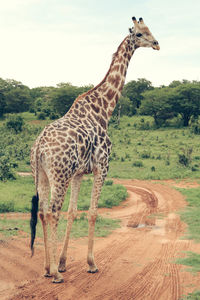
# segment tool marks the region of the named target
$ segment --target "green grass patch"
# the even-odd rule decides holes
[[[31,176],[26,177],[22,177],[18,176],[16,180],[9,181],[5,182],[0,182],[0,188],[1,192],[0,197],[0,213],[9,212],[29,212],[31,208],[31,201],[32,197],[35,193],[35,188],[33,180]],[[99,201],[99,207],[106,207],[110,208],[113,206],[117,206],[121,201],[125,200],[128,194],[125,187],[117,184],[115,185],[109,180],[108,182],[106,181],[104,186],[103,186],[101,195]],[[81,186],[78,202],[78,210],[87,210],[90,205],[91,193],[93,181],[90,179],[86,180],[83,180]],[[70,196],[70,188],[69,188],[66,195],[62,210],[67,212]]]
[[[193,239],[197,242],[200,242],[200,200],[199,202],[200,196],[200,188],[195,188],[191,189],[178,189],[186,198],[187,203],[188,201],[188,205],[184,210],[180,212],[181,216],[181,218],[184,222],[188,224],[188,228],[185,237],[188,239]]]
[[[190,267],[186,270],[189,271],[195,274],[198,272],[200,272],[200,254],[199,254],[189,251],[186,252],[187,256],[184,258],[178,258],[176,261],[177,264],[181,264]]]
[[[183,296],[184,297],[180,299],[183,300],[200,300],[200,291],[198,290],[197,290],[192,293],[187,294],[189,295]]]
[[[0,233],[7,237],[18,235],[20,231],[26,232],[30,236],[30,231],[29,220],[23,220],[18,218],[14,219],[7,218],[5,214],[4,218],[0,218]],[[110,234],[116,228],[120,227],[120,221],[111,219],[103,218],[99,216],[96,221],[95,228],[95,236],[100,237],[104,237]],[[71,237],[76,238],[88,236],[88,221],[86,215],[87,214],[83,214],[73,222],[73,226],[71,232]],[[61,216],[58,227],[58,240],[63,240],[65,233],[67,224],[67,220],[65,217]],[[37,237],[43,237],[43,233],[41,223],[42,222],[38,221],[37,228]]]
[[[197,243],[198,242],[200,241],[200,201],[199,202],[200,196],[200,188],[194,188],[192,189],[178,189],[186,198],[187,203],[188,201],[188,206],[183,210],[185,211],[180,212],[181,216],[181,218],[184,222],[188,224],[187,232],[184,238],[190,239],[194,239]],[[200,271],[200,254],[192,252],[186,252],[186,257],[177,259],[175,263],[181,264],[190,267],[186,269],[195,274]],[[200,291],[197,290],[185,296],[183,296],[182,300],[199,300],[200,298]]]

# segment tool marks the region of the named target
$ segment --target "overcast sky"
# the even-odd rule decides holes
[[[149,28],[160,44],[161,50],[157,52],[150,48],[140,48],[133,55],[127,74],[126,82],[140,78],[145,78],[149,80],[156,86],[169,83],[173,80],[200,80],[200,0],[75,0],[0,0],[0,77],[4,79],[15,79],[30,87],[55,85],[61,82],[69,82],[75,85],[97,84],[102,80],[110,65],[112,56],[121,42],[128,33],[128,28],[132,26],[131,16],[142,17]]]

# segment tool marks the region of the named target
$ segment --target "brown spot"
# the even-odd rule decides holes
[[[115,91],[114,91],[110,89],[109,90],[106,95],[109,100],[111,100],[115,94]]]
[[[57,139],[62,143],[64,143],[65,142],[65,138],[58,136]]]
[[[98,100],[98,105],[101,106],[102,106],[102,103],[101,98],[96,99]]]
[[[119,99],[119,95],[117,94],[116,93],[115,99],[116,103],[117,103]]]
[[[76,139],[77,137],[77,133],[75,131],[71,130],[69,132],[70,136]]]
[[[78,135],[78,141],[79,143],[83,143],[83,139],[81,135]]]
[[[65,144],[61,146],[63,150],[67,150],[69,146],[66,144]]]
[[[103,105],[105,110],[106,110],[108,106],[108,102],[103,98]]]
[[[64,137],[68,136],[67,135],[67,133],[66,132],[62,132],[58,131],[58,135],[60,135]]]
[[[121,79],[119,75],[117,74],[115,77],[115,87],[116,89],[119,85]]]
[[[93,104],[91,104],[92,109],[97,113],[99,113],[100,110],[99,107]]]
[[[121,63],[120,70],[120,72],[123,76],[124,67]]]
[[[103,118],[99,118],[101,119],[99,120],[101,125],[105,130],[107,126],[105,125],[107,125],[105,120]]]
[[[85,151],[85,147],[83,146],[82,145],[80,149],[81,151],[81,158],[83,158]]]
[[[112,84],[114,83],[114,77],[111,75],[109,75],[108,78],[108,82]]]
[[[86,111],[84,107],[82,106],[81,105],[80,110],[84,115],[86,112]]]
[[[110,106],[114,108],[116,104],[115,101],[111,101],[113,102],[110,102]]]
[[[96,97],[100,96],[99,95],[97,91],[94,91],[95,98]]]
[[[117,71],[118,73],[119,69],[119,65],[114,65],[112,69],[112,71]]]
[[[101,112],[103,117],[106,119],[107,119],[107,115],[106,111],[102,108]]]
[[[85,108],[87,111],[90,111],[90,106],[87,104],[86,103]]]
[[[106,142],[109,147],[111,144],[111,143],[108,137],[106,137]]]

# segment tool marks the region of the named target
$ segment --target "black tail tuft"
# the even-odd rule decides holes
[[[31,232],[31,242],[30,246],[31,246],[32,255],[33,257],[34,251],[34,243],[36,232],[37,218],[38,208],[39,196],[37,192],[37,195],[32,197],[32,201],[31,216],[30,224]]]

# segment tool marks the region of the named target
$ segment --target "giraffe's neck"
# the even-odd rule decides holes
[[[127,36],[118,48],[116,53],[113,55],[113,59],[109,69],[104,79],[95,89],[102,95],[103,101],[106,111],[108,115],[108,120],[109,120],[116,105],[121,95],[122,90],[125,82],[126,75],[130,60],[135,50],[134,43],[131,41],[129,36]]]
[[[77,115],[83,116],[83,111],[87,117],[92,119],[96,122],[99,122],[103,124],[105,128],[107,128],[108,122],[117,103],[121,95],[124,84],[128,66],[131,58],[135,50],[135,45],[133,41],[131,41],[130,36],[127,36],[119,46],[116,53],[114,55],[109,69],[104,79],[95,87],[86,93],[78,97],[75,101],[68,113],[74,113]]]

